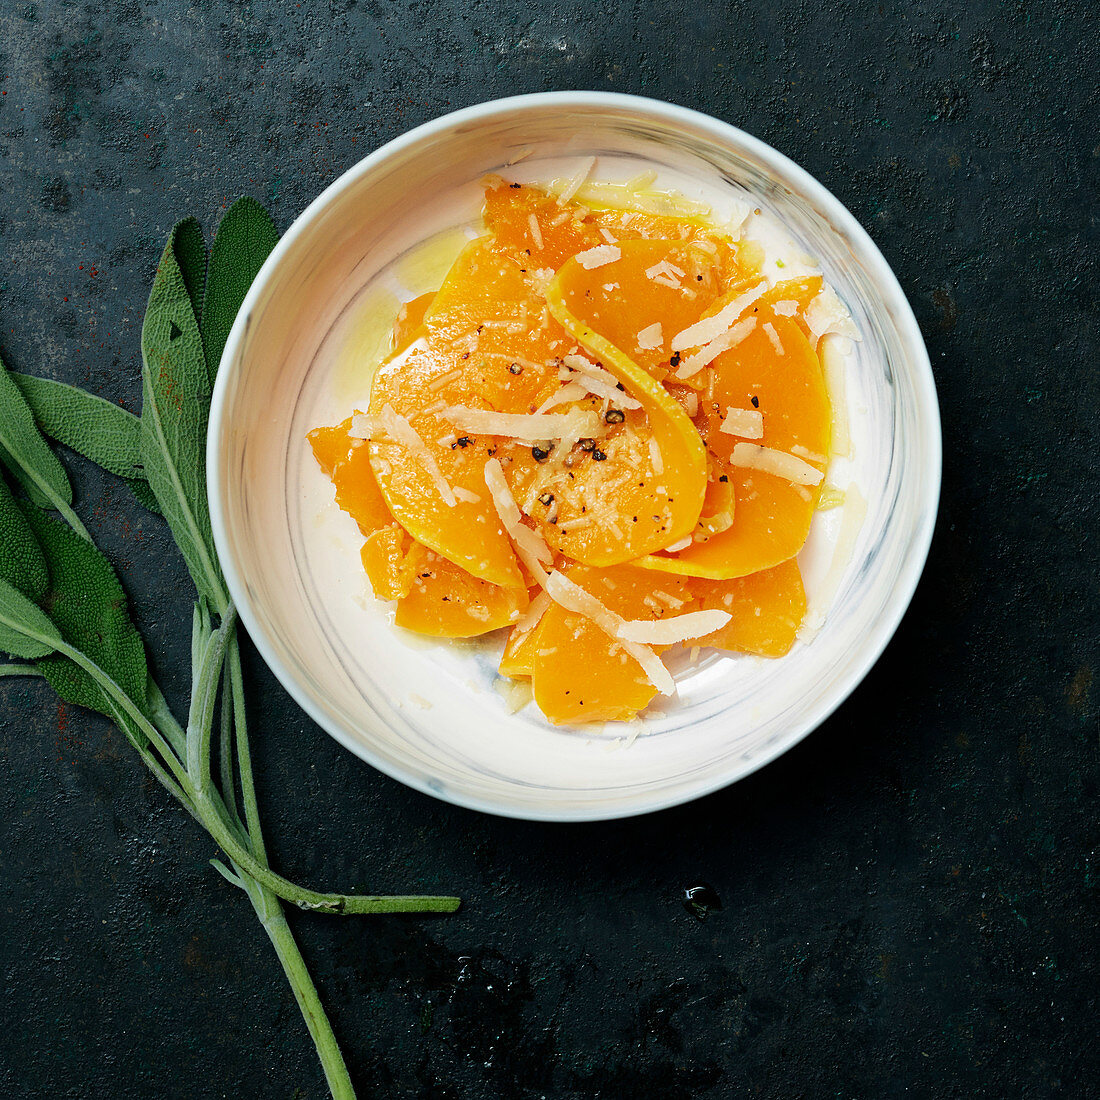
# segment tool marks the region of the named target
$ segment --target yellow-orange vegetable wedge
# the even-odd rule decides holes
[[[484,462],[495,449],[492,438],[467,438],[461,447],[451,424],[431,408],[435,402],[459,399],[459,392],[437,383],[447,375],[450,360],[429,350],[414,350],[402,360],[388,362],[376,375],[371,393],[370,412],[384,418],[387,409],[406,420],[415,437],[412,445],[381,431],[368,444],[370,459],[381,493],[394,519],[417,540],[478,578],[507,587],[523,587],[523,579],[514,553],[483,483]]]
[[[796,561],[792,559],[767,570],[728,580],[693,578],[688,582],[688,589],[697,600],[697,610],[712,609],[728,612],[732,617],[725,626],[708,635],[685,642],[687,646],[710,646],[720,649],[769,657],[783,656],[790,650],[806,611],[806,598],[800,571]]]
[[[705,405],[708,449],[726,466],[735,499],[734,521],[728,529],[673,555],[653,554],[639,562],[647,568],[686,575],[722,579],[749,575],[772,567],[795,556],[805,542],[820,492],[820,485],[798,485],[774,473],[728,464],[735,445],[746,441],[720,431],[728,409],[758,409],[763,417],[763,439],[751,441],[778,451],[794,454],[823,472],[831,435],[831,413],[820,362],[795,319],[773,315],[766,307],[759,309],[757,326],[739,345],[721,354],[715,362],[713,401]],[[763,324],[770,324],[783,350],[778,354]]]
[[[622,461],[634,463],[629,481],[617,489],[616,514],[585,530],[564,549],[569,556],[587,565],[606,566],[629,561],[680,540],[693,531],[701,513],[707,481],[706,451],[698,431],[677,401],[646,371],[583,320],[585,295],[592,274],[573,258],[564,264],[547,289],[547,301],[554,318],[622,384],[626,392],[640,403],[657,454],[641,453],[639,447]]]
[[[539,624],[533,662],[532,685],[535,702],[550,721],[556,724],[630,719],[650,702],[657,691],[638,662],[591,620],[552,603]],[[670,576],[655,585],[652,573],[627,564],[601,569],[580,566],[569,569],[568,577],[610,610],[628,620],[653,620],[691,610],[692,599],[686,580]]]
[[[409,554],[411,581],[408,593],[397,602],[396,624],[421,634],[438,637],[472,637],[513,624],[528,604],[528,593],[525,587],[501,587],[472,576],[448,560],[416,543]]]

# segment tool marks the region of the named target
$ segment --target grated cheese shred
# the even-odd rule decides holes
[[[579,264],[587,270],[595,269],[617,261],[621,258],[621,249],[615,245],[605,244],[596,246],[583,252],[578,253],[574,257]]]
[[[673,351],[684,350],[691,347],[699,347],[710,342],[730,328],[747,308],[763,295],[768,285],[766,281],[761,281],[733,299],[717,313],[699,321],[673,336],[671,346]]]
[[[638,347],[643,350],[653,350],[661,347],[663,340],[662,326],[660,322],[656,322],[640,330],[637,335],[637,339]]]
[[[350,437],[371,439],[378,434],[378,427],[392,441],[404,447],[419,459],[421,466],[433,482],[448,507],[456,507],[457,499],[452,488],[443,475],[434,455],[405,416],[398,414],[388,402],[383,407],[379,416],[373,417],[366,414],[357,414],[353,417]]]
[[[621,622],[617,636],[622,641],[630,641],[653,645],[675,645],[696,638],[701,638],[722,628],[732,619],[730,613],[719,610],[704,610],[653,620],[634,620]]]
[[[551,413],[522,414],[502,413],[463,406],[450,405],[441,410],[439,415],[463,431],[507,437],[533,443],[562,438],[577,427],[576,413],[555,414]],[[584,426],[591,429],[590,435],[600,429],[600,419],[594,412],[583,412]]]
[[[729,461],[732,466],[755,469],[778,476],[796,485],[818,485],[823,479],[824,473],[791,453],[746,442],[735,444]]]
[[[763,435],[763,415],[758,409],[731,408],[727,409],[726,415],[720,427],[720,431],[726,434],[752,440],[762,439]]]
[[[620,642],[627,653],[639,663],[649,680],[662,694],[671,695],[675,693],[675,681],[658,656],[647,645],[619,637],[618,630],[627,622],[604,605],[594,596],[556,570],[547,577],[545,588],[551,599],[567,610],[585,616],[611,638]]]

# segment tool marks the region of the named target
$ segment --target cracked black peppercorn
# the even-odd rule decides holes
[[[460,448],[464,448],[471,445],[472,441],[470,437],[466,436],[462,436],[455,440],[455,442],[451,444],[451,449]]]
[[[670,366],[675,367],[679,366],[681,362],[682,358],[678,351],[671,356],[670,361]]]
[[[522,373],[523,368],[520,364],[513,362],[508,368],[510,373],[514,375],[518,375]]]
[[[594,449],[592,452],[592,457],[594,461],[604,461],[607,457],[606,453],[598,449]]]
[[[604,419],[606,424],[619,424],[624,422],[625,418],[625,413],[617,409],[609,409],[605,415]]]
[[[555,496],[551,493],[543,493],[538,498],[539,502],[548,508],[553,502]]]
[[[583,438],[578,441],[579,448],[583,451],[590,452],[595,448],[595,440],[590,438]]]
[[[757,395],[752,395],[750,400],[754,408],[759,408],[759,399]]]
[[[545,461],[549,454],[548,450],[536,446],[532,446],[532,455],[535,460],[539,462]]]

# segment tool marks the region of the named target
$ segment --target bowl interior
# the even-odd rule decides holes
[[[745,134],[694,113],[629,97],[578,94],[521,97],[452,115],[391,144],[336,181],[295,224],[260,273],[230,336],[215,393],[210,442],[211,499],[216,537],[232,592],[251,635],[282,682],[317,721],[365,760],[413,786],[459,804],[513,816],[564,820],[621,816],[675,804],[740,778],[799,740],[844,699],[880,653],[907,605],[926,555],[939,492],[939,424],[927,357],[911,312],[881,255],[844,209],[797,167]],[[463,240],[456,228],[477,220],[481,176],[496,170],[546,180],[591,155],[609,175],[624,179],[650,166],[680,192],[720,208],[748,201],[778,219],[798,245],[817,260],[863,334],[847,366],[854,456],[847,473],[866,501],[866,517],[818,635],[779,661],[710,655],[693,666],[679,657],[679,698],[648,711],[642,727],[551,728],[531,705],[515,715],[493,685],[501,641],[440,644],[394,628],[388,608],[371,598],[360,566],[356,525],[337,510],[304,440],[309,428],[343,419],[370,392],[368,367],[401,297],[430,284]],[[840,511],[819,513],[802,560],[811,602],[835,581],[829,567]]]

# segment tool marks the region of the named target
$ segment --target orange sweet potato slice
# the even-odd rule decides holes
[[[805,321],[805,312],[810,303],[822,290],[824,283],[822,276],[805,276],[779,282],[759,298],[759,305],[770,307],[779,302],[797,302],[798,310],[793,316],[805,335],[810,338],[810,330]]]
[[[484,463],[495,448],[491,440],[457,437],[450,423],[429,409],[428,401],[460,400],[459,394],[445,386],[434,386],[447,372],[449,361],[429,351],[415,351],[402,362],[389,364],[377,373],[372,389],[370,410],[380,416],[387,406],[406,418],[420,445],[391,440],[382,433],[370,440],[367,448],[379,488],[394,519],[417,540],[474,575],[495,585],[523,586],[517,560],[484,484]],[[445,485],[469,495],[450,504],[429,463],[433,462]]]
[[[488,179],[485,194],[484,220],[498,247],[506,253],[526,259],[531,270],[546,268],[557,270],[570,256],[604,241],[595,226],[586,223],[582,211],[574,204],[562,204],[553,196],[537,188],[509,183],[498,177]]]
[[[341,425],[318,427],[309,432],[307,437],[316,461],[326,476],[330,477],[336,464],[346,458],[350,449],[350,440],[348,433],[352,418],[348,418]]]
[[[588,271],[582,267],[571,275],[570,307],[576,316],[653,375],[668,363],[671,352],[669,342],[674,334],[697,322],[724,287],[726,274],[716,263],[715,256],[692,241],[640,240],[619,241],[620,259]],[[656,346],[642,347],[638,336],[658,323],[661,334],[644,342]]]
[[[367,537],[380,527],[393,523],[393,519],[380,492],[370,464],[369,453],[364,441],[350,437],[351,417],[339,425],[314,429],[308,436],[315,456],[322,469],[333,481],[336,491],[335,497],[337,505],[354,518],[363,534]]]
[[[652,700],[657,691],[637,662],[588,618],[553,605],[547,610],[539,626],[532,676],[533,695],[538,706],[552,723],[562,724],[631,719]],[[568,577],[625,619],[654,619],[691,610],[692,598],[685,580],[677,577],[655,578],[654,574],[630,565],[618,565],[603,570],[580,566],[569,570]]]
[[[726,580],[691,578],[688,589],[698,601],[698,609],[714,609],[728,612],[732,617],[725,626],[710,634],[685,643],[769,657],[781,657],[790,650],[806,611],[806,597],[800,571],[795,558],[769,569],[743,577]]]
[[[525,625],[522,621],[516,624],[510,632],[499,665],[501,675],[517,679],[524,678],[529,679],[533,674],[535,658],[539,644],[538,639],[544,612],[536,622]],[[532,601],[537,597],[537,591],[529,591]],[[527,614],[533,609],[529,608]]]
[[[604,566],[628,561],[679,540],[694,529],[702,507],[706,484],[706,452],[697,430],[678,403],[650,374],[582,319],[586,291],[598,269],[588,272],[574,259],[564,265],[546,291],[551,313],[570,334],[614,375],[630,395],[640,402],[647,433],[653,438],[657,455],[641,453],[644,436],[634,418],[624,417],[624,425],[634,429],[634,440],[627,431],[620,433],[624,454],[615,456],[615,466],[630,477],[615,489],[616,515],[602,514],[600,523],[584,530],[590,533],[565,552],[585,564]]]
[[[361,560],[375,597],[385,600],[398,600],[408,595],[413,581],[415,562],[409,561],[409,550],[412,544],[410,537],[397,524],[389,524],[368,535],[361,550]]]
[[[529,602],[526,587],[501,587],[475,577],[445,558],[418,544],[410,552],[412,579],[408,594],[399,600],[396,613],[396,624],[421,634],[438,637],[474,637],[510,625],[516,621]]]
[[[435,297],[435,292],[428,292],[402,305],[395,320],[391,335],[391,350],[395,353],[401,353],[425,332],[424,318]]]
[[[743,342],[723,354],[715,361],[714,401],[706,406],[708,449],[725,463],[739,439],[719,430],[728,407],[752,408],[754,396],[763,415],[764,435],[758,442],[769,448],[796,454],[823,470],[831,433],[831,414],[820,363],[797,323],[792,318],[770,316],[768,309],[759,310],[757,326]],[[821,487],[798,485],[774,474],[732,465],[726,469],[736,500],[735,520],[729,529],[674,555],[651,555],[642,562],[648,568],[695,576],[722,578],[743,576],[768,569],[796,555],[805,542]],[[771,323],[784,351],[778,355],[763,325]]]

